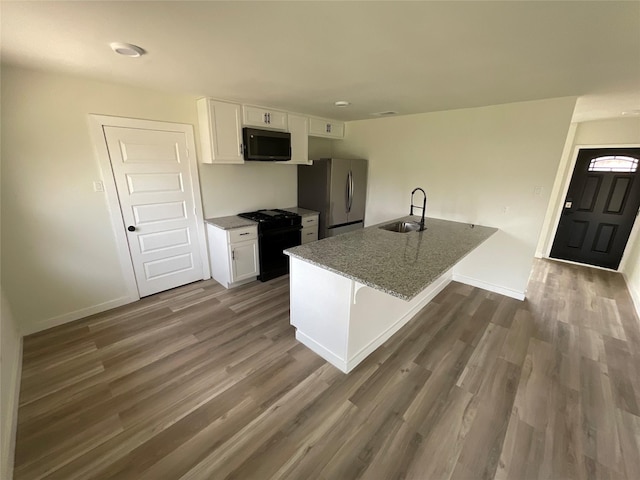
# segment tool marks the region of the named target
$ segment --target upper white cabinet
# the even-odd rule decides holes
[[[205,98],[197,100],[198,119],[202,151],[201,162],[211,164],[244,164],[243,126],[288,131],[291,135],[292,159],[279,164],[310,164],[308,138],[310,136],[340,139],[344,137],[344,123],[333,120],[290,113],[284,111]]]
[[[338,122],[328,119],[313,117],[309,117],[309,135],[312,136],[335,138],[343,138],[344,134],[344,122]]]
[[[289,114],[288,117],[288,128],[291,135],[291,161],[279,162],[286,164],[311,164],[308,158],[308,154],[309,150],[308,145],[309,123],[309,118],[301,115]]]
[[[242,112],[241,105],[232,103],[205,98],[201,98],[197,102],[199,128],[202,146],[202,162],[212,164],[233,164],[244,163],[243,152],[242,127]]]
[[[288,121],[286,112],[253,106],[243,105],[243,117],[245,126],[253,126],[263,128],[277,129],[286,131],[288,127]]]

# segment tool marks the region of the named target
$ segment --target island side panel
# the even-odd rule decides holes
[[[350,307],[354,281],[294,257],[290,257],[290,322],[296,329],[296,339],[342,371],[347,373],[347,337],[349,325]]]
[[[513,241],[504,231],[499,231],[484,242],[459,261],[455,266],[453,272],[453,280],[462,283],[523,301],[526,296],[526,287],[534,260],[533,256],[527,257],[526,251],[527,247],[525,243]]]
[[[347,373],[354,368],[413,318],[425,306],[452,281],[453,272],[449,270],[442,275],[409,302],[360,284],[356,282],[355,301],[351,308],[349,327],[347,362]]]

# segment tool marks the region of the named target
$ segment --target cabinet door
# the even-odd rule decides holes
[[[290,161],[282,163],[299,164],[310,164],[308,157],[308,134],[309,128],[308,117],[290,114],[288,117],[289,132],[291,133],[291,145],[292,157]]]
[[[268,127],[273,129],[286,130],[288,129],[288,114],[285,112],[274,110],[269,110],[267,113],[269,114],[268,119],[269,120]]]
[[[261,128],[266,128],[282,130],[287,130],[287,113],[285,112],[258,107],[248,106],[244,105],[243,110],[244,126],[253,126]]]
[[[329,135],[333,138],[343,138],[344,136],[344,123],[342,122],[337,122],[334,121],[330,122],[330,130]]]
[[[242,125],[241,106],[237,104],[208,99],[199,99],[198,104],[198,113],[202,147],[202,163],[244,163],[242,140]]]
[[[254,240],[230,245],[231,254],[232,276],[232,282],[235,282],[259,275],[258,250],[258,242]]]
[[[310,117],[309,135],[332,138],[343,138],[344,134],[344,123],[320,118]]]

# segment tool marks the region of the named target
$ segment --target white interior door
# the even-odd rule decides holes
[[[203,275],[201,248],[199,241],[191,178],[186,136],[183,132],[104,126],[104,132],[124,223],[127,232],[129,248],[139,293],[142,297],[202,279]]]

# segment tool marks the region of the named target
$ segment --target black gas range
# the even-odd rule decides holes
[[[239,214],[240,217],[252,220],[258,223],[258,238],[260,271],[259,280],[266,281],[289,273],[289,259],[283,252],[284,250],[301,244],[301,216],[288,211],[277,209],[271,210],[261,210]]]

